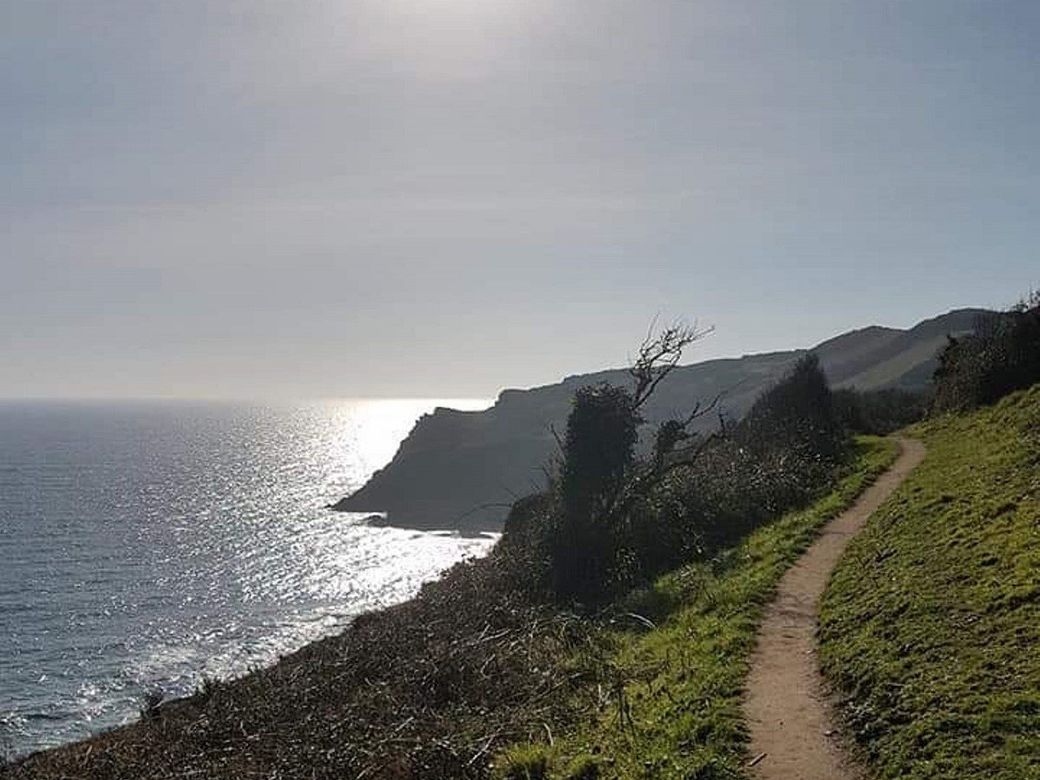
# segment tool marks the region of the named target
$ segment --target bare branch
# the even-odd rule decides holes
[[[653,394],[660,382],[678,365],[685,347],[711,333],[714,328],[698,329],[696,325],[690,326],[680,321],[656,332],[656,317],[646,337],[640,346],[638,355],[628,372],[636,384],[633,393],[633,407],[637,410],[643,406]]]

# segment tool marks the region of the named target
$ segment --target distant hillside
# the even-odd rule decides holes
[[[386,512],[389,524],[422,528],[498,529],[513,499],[538,490],[544,483],[544,468],[555,449],[551,426],[562,432],[574,392],[583,385],[601,382],[628,384],[629,378],[624,368],[568,377],[556,384],[526,390],[504,389],[492,408],[476,413],[440,408],[420,419],[389,465],[375,474],[361,490],[333,505],[336,510],[356,512]],[[935,366],[935,356],[948,335],[970,331],[983,309],[962,309],[928,320],[906,330],[873,326],[837,336],[814,347],[833,386],[875,389],[894,387],[917,390],[925,387]],[[721,396],[720,411],[735,418],[743,416],[758,395],[808,350],[794,350],[702,362],[677,368],[649,403],[645,416],[653,423],[688,411],[696,404]],[[703,429],[718,425],[717,416],[707,416],[701,422]]]
[[[874,326],[844,334],[822,343],[813,349],[819,356],[833,385],[839,387],[855,387],[862,390],[897,388],[912,390],[926,387],[937,364],[936,355],[946,341],[948,335],[959,335],[973,330],[976,320],[988,311],[980,309],[960,309],[919,323],[908,331]]]

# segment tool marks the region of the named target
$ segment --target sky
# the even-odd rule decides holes
[[[688,361],[811,345],[846,330],[874,323],[902,327],[956,307],[1008,305],[1040,282],[1036,229],[1040,221],[1040,3],[948,0],[760,0],[248,0],[0,0],[0,397],[491,397],[504,387],[526,387],[627,362],[653,318],[695,320],[716,330],[688,353]]]

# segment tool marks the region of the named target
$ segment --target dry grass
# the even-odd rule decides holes
[[[509,586],[502,562],[494,557],[457,566],[442,580],[425,587],[419,597],[403,605],[359,618],[346,633],[308,646],[271,667],[230,683],[209,683],[194,696],[160,706],[148,719],[70,746],[40,753],[0,772],[3,778],[262,778],[486,778],[490,757],[506,744],[557,730],[574,716],[568,705],[586,673],[572,663],[577,646],[589,646],[592,624],[555,608],[537,604]]]

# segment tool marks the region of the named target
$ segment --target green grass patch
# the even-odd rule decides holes
[[[1040,385],[1008,397],[996,406],[968,415],[939,418],[911,429],[929,447],[926,459],[851,544],[824,597],[821,629],[823,669],[848,696],[845,712],[866,758],[881,778],[1021,780],[1040,777]]]
[[[496,780],[544,780],[547,776],[549,761],[549,751],[544,745],[526,744],[518,744],[507,749],[500,755],[495,774]]]
[[[551,745],[514,748],[495,758],[501,776],[530,756],[544,757],[546,777],[591,780],[595,778],[744,778],[746,730],[741,715],[741,693],[757,626],[782,574],[811,543],[822,526],[847,507],[896,457],[894,441],[866,437],[857,441],[857,458],[831,494],[806,509],[790,513],[751,534],[745,542],[712,560],[689,565],[658,579],[653,588],[633,595],[619,610],[614,627],[606,631],[598,652],[573,658],[575,668],[590,668],[598,684],[582,691],[579,704],[585,719],[572,731],[554,738]]]

